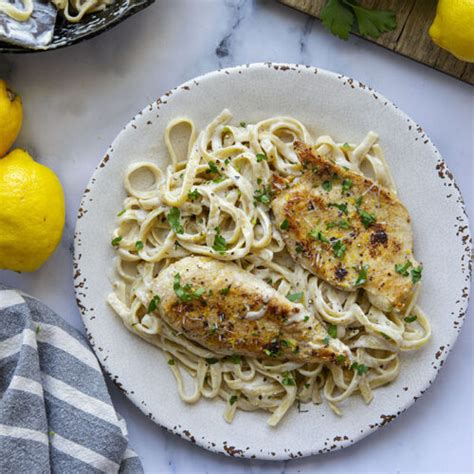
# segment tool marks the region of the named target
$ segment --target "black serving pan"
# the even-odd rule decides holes
[[[67,22],[59,13],[57,18],[52,42],[48,45],[47,49],[35,50],[0,42],[0,53],[25,53],[42,52],[66,47],[80,42],[93,37],[104,32],[120,23],[129,17],[142,10],[152,4],[155,0],[117,0],[105,10],[87,15],[78,23],[73,23]]]

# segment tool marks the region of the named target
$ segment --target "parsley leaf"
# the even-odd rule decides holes
[[[230,286],[228,287],[223,288],[219,291],[221,295],[226,295],[228,294],[230,290]]]
[[[167,219],[170,226],[176,234],[183,234],[184,230],[182,225],[180,221],[180,211],[178,208],[172,207],[170,211],[167,215]]]
[[[359,364],[356,362],[355,362],[351,365],[351,369],[357,371],[358,375],[362,375],[368,372],[368,368],[367,366],[363,364]]]
[[[360,217],[361,221],[365,228],[367,228],[374,224],[376,221],[376,217],[372,214],[369,213],[362,209],[358,208],[357,210]]]
[[[227,250],[227,243],[225,239],[220,233],[220,229],[216,227],[216,232],[217,232],[215,236],[213,245],[212,249],[220,253],[225,253]]]
[[[267,205],[270,203],[272,196],[271,186],[265,187],[264,185],[261,189],[257,189],[254,193],[254,205],[257,202]]]
[[[321,19],[324,26],[331,31],[331,33],[343,40],[347,40],[353,24],[354,22],[354,13],[342,3],[341,0],[328,0],[321,12]]]
[[[329,325],[328,330],[328,334],[333,338],[337,338],[337,326],[335,325]]]
[[[126,211],[126,209],[121,210],[118,214],[117,212],[117,217],[119,217],[123,215]]]
[[[408,270],[412,265],[412,263],[411,262],[407,260],[405,263],[406,264],[395,264],[395,271],[398,273],[403,276],[407,276],[409,275],[409,271]]]
[[[268,160],[268,156],[266,154],[258,153],[257,155],[256,153],[256,158],[257,162],[267,161]]]
[[[346,5],[351,7],[355,14],[359,33],[364,36],[368,36],[374,38],[378,38],[382,33],[393,30],[397,27],[395,12],[390,11],[378,10],[370,10],[357,5],[355,1],[343,0]]]
[[[154,295],[149,304],[147,309],[147,313],[150,313],[156,310],[158,305],[159,304],[161,300],[159,296],[158,295]]]
[[[232,405],[238,400],[238,396],[234,395],[232,395],[229,400],[229,404]]]
[[[347,205],[347,203],[340,203],[342,204],[334,203],[330,203],[329,202],[328,207],[334,207],[346,215],[348,214]]]
[[[326,243],[330,244],[330,242],[322,233],[322,232],[316,229],[312,229],[309,233],[309,236],[316,240],[318,240],[324,243]]]
[[[189,190],[187,195],[189,200],[193,201],[197,199],[200,195],[199,191],[196,188],[191,191],[190,192]]]
[[[229,361],[234,364],[239,364],[241,361],[241,356],[236,354],[235,354],[228,356]]]
[[[329,346],[330,341],[329,336],[325,336],[323,339],[324,344],[326,347]]]
[[[241,121],[239,125],[241,125],[239,126],[245,128],[247,126],[246,122]]]
[[[208,164],[209,168],[206,171],[209,173],[214,173],[218,174],[219,172],[219,171],[215,162],[214,161],[210,161]]]
[[[337,221],[331,221],[327,223],[326,228],[327,229],[335,228],[336,227],[342,229],[347,229],[351,228],[351,226],[348,221],[344,219],[341,219]]]
[[[205,359],[208,364],[211,365],[216,363],[219,362],[219,359],[213,357],[211,358],[207,358]]]
[[[413,268],[411,272],[412,280],[413,284],[415,284],[421,280],[422,274],[422,266],[420,266],[416,268]]]
[[[304,318],[304,322],[307,322],[310,318],[310,316],[305,316]]]
[[[328,192],[332,190],[332,185],[331,181],[327,181],[329,180],[325,181],[322,184],[323,189]]]
[[[328,0],[321,12],[321,18],[323,25],[335,35],[344,40],[348,39],[351,30],[355,29],[363,36],[369,36],[377,39],[382,33],[396,29],[396,16],[394,12],[382,10],[372,10],[359,6],[356,0]]]
[[[171,365],[175,365],[175,360],[173,359],[169,359],[167,363],[169,364],[167,365],[173,366]]]
[[[121,236],[119,236],[115,238],[111,241],[111,245],[114,246],[118,246],[121,241],[124,238]]]
[[[295,381],[291,375],[288,371],[284,371],[282,375],[283,376],[282,380],[282,384],[286,386],[294,386],[296,385]]]
[[[300,301],[304,294],[303,292],[295,292],[297,293],[289,294],[287,295],[287,299],[292,302],[295,302]]]
[[[355,282],[355,286],[360,286],[366,283],[367,281],[367,271],[369,267],[368,265],[363,265],[359,268],[355,267],[355,269],[359,272],[357,278]]]
[[[411,315],[404,318],[404,322],[411,323],[417,320],[417,316],[415,315]]]
[[[345,254],[346,250],[346,248],[345,244],[343,244],[341,240],[336,240],[332,245],[333,250],[334,254],[337,258],[343,258]]]
[[[280,229],[285,230],[287,230],[289,227],[289,223],[288,219],[285,218],[280,225]]]
[[[144,245],[142,241],[137,241],[135,244],[135,248],[138,250],[142,250],[144,247]]]
[[[339,364],[340,363],[344,362],[345,358],[345,355],[344,354],[340,354],[336,356],[336,360]]]
[[[347,192],[352,188],[353,184],[352,180],[348,179],[344,179],[342,183],[342,193]]]

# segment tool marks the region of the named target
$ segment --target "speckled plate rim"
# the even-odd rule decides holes
[[[104,370],[116,384],[142,412],[168,431],[211,451],[229,456],[273,460],[283,460],[319,454],[350,446],[396,418],[410,407],[426,390],[434,380],[455,342],[462,325],[468,306],[471,272],[471,247],[472,241],[465,206],[459,189],[451,173],[436,148],[421,127],[383,96],[364,84],[346,76],[309,66],[265,62],[245,65],[214,71],[190,80],[166,93],[155,102],[146,107],[130,121],[118,135],[97,167],[86,189],[79,209],[74,244],[74,281],[77,303],[80,310],[89,340]],[[442,345],[436,347],[432,357],[431,367],[434,371],[425,377],[421,388],[408,398],[397,407],[396,411],[374,417],[374,421],[350,436],[342,435],[330,439],[326,438],[324,445],[296,449],[292,447],[265,451],[257,447],[237,446],[231,442],[218,440],[205,436],[196,437],[182,424],[171,425],[161,422],[159,413],[150,413],[143,399],[121,378],[110,367],[110,360],[104,355],[103,348],[97,347],[92,321],[98,316],[93,307],[94,301],[87,289],[87,279],[81,261],[84,244],[83,240],[87,231],[87,214],[91,204],[90,193],[104,172],[105,167],[113,158],[116,143],[127,133],[137,128],[136,122],[143,115],[150,111],[156,112],[166,105],[173,95],[182,91],[189,91],[210,78],[240,74],[250,69],[270,69],[276,74],[296,74],[309,73],[322,76],[341,83],[357,92],[379,101],[406,122],[409,132],[415,141],[420,141],[429,148],[433,161],[438,177],[442,181],[447,193],[445,197],[455,201],[457,209],[455,235],[459,242],[461,257],[460,267],[456,266],[456,270],[463,279],[464,285],[453,298],[453,304],[450,318],[452,330],[446,335]],[[217,407],[216,416],[222,416]],[[408,387],[403,387],[403,391],[408,391]]]

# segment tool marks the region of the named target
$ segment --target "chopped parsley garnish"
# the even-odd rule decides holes
[[[142,250],[144,247],[144,245],[142,241],[137,241],[135,244],[135,248],[138,250]]]
[[[420,266],[416,268],[413,268],[411,272],[412,279],[412,283],[415,284],[421,280],[422,274],[422,267]]]
[[[374,224],[376,221],[376,217],[372,214],[369,213],[362,209],[358,208],[357,210],[360,217],[361,221],[365,228],[367,228]]]
[[[169,364],[167,365],[173,366],[171,365],[175,365],[175,360],[173,359],[169,359],[167,363]]]
[[[345,151],[350,151],[352,148],[346,141],[342,146],[341,148]]]
[[[300,301],[304,294],[303,292],[295,292],[297,293],[289,294],[287,295],[287,299],[292,302],[295,302]]]
[[[411,323],[417,320],[417,316],[415,315],[411,315],[404,318],[404,322]]]
[[[283,376],[282,380],[282,384],[286,386],[294,386],[296,385],[295,381],[291,375],[288,371],[284,371],[282,375]]]
[[[270,203],[272,196],[271,186],[265,187],[265,186],[260,189],[257,189],[254,193],[254,203],[259,202],[263,204],[267,205]]]
[[[357,278],[355,282],[355,286],[360,286],[366,283],[367,281],[367,271],[369,267],[368,265],[363,265],[360,267],[355,267],[356,270],[358,270],[358,274]]]
[[[289,223],[288,219],[285,218],[280,225],[280,229],[285,230],[287,230],[289,227]]]
[[[241,361],[241,356],[236,354],[235,354],[228,356],[229,361],[234,364],[239,364]]]
[[[298,244],[295,245],[295,249],[296,253],[302,253],[304,249],[302,245],[298,243]]]
[[[172,207],[166,217],[170,226],[176,234],[182,234],[184,233],[184,229],[180,221],[180,211],[177,207]]]
[[[211,365],[216,363],[219,362],[219,359],[213,357],[211,358],[207,358],[205,359],[208,364]]]
[[[347,229],[351,228],[351,226],[348,221],[344,219],[339,219],[341,220],[327,222],[326,229],[337,228],[343,229]]]
[[[214,241],[212,249],[220,253],[224,253],[226,252],[228,247],[227,243],[225,239],[221,234],[219,228],[216,228],[216,234],[214,240]]]
[[[232,395],[229,400],[229,404],[232,405],[236,402],[237,402],[238,398],[238,396],[234,395]]]
[[[256,153],[256,158],[257,162],[267,161],[268,160],[268,156],[266,154],[258,153],[257,155]]]
[[[304,322],[306,322],[311,318],[309,316],[305,316],[304,318]]]
[[[217,178],[212,180],[213,183],[218,183],[222,182],[227,178],[224,176],[220,176]]]
[[[327,348],[329,345],[330,341],[329,336],[325,336],[323,339],[324,344]]]
[[[118,246],[120,242],[121,242],[123,238],[122,236],[119,236],[115,238],[111,241],[111,245],[114,246]]]
[[[332,185],[331,181],[325,180],[322,184],[323,189],[328,192],[332,190]]]
[[[39,333],[41,329],[40,325],[37,325],[35,331],[36,334],[40,334]]]
[[[194,290],[192,289],[192,285],[190,284],[181,285],[181,278],[179,273],[174,274],[174,281],[173,288],[175,293],[181,301],[185,302],[189,302],[193,299],[198,299],[205,293],[205,289],[201,288]]]
[[[209,173],[219,173],[219,170],[215,162],[214,161],[210,161],[208,164],[209,168],[206,171]]]
[[[199,198],[200,194],[198,190],[196,188],[191,191],[190,192],[189,190],[187,195],[189,200],[193,201]]]
[[[230,286],[228,287],[223,288],[219,291],[221,295],[226,295],[228,294],[230,290]]]
[[[363,197],[364,196],[359,196],[359,197],[355,199],[355,207],[358,208],[362,205]]]
[[[159,296],[158,295],[154,295],[149,304],[147,309],[147,313],[150,313],[156,310],[158,305],[159,304],[161,300]]]
[[[352,188],[353,184],[352,180],[350,179],[344,179],[342,183],[342,191],[343,193],[347,192]]]
[[[193,292],[193,296],[198,299],[199,298],[206,292],[205,288],[201,287],[199,288]]]
[[[240,127],[241,127],[245,128],[247,124],[246,123],[246,122],[241,121],[240,123]]]
[[[407,260],[405,263],[406,264],[395,264],[395,271],[401,275],[404,276],[408,276],[409,274],[409,269],[412,265],[412,263],[411,262]]]
[[[334,207],[346,215],[348,214],[347,205],[347,203],[330,203],[329,202],[328,207]]]
[[[309,236],[324,243],[326,243],[330,244],[330,242],[322,233],[322,232],[316,229],[314,229],[309,232]]]
[[[339,364],[340,363],[344,362],[345,358],[345,355],[341,354],[340,354],[336,356],[336,360]]]
[[[346,250],[346,245],[341,242],[343,241],[339,240],[336,240],[332,245],[333,250],[334,254],[337,258],[343,258],[345,254]]]
[[[263,350],[263,351],[267,356],[271,357],[275,357],[279,355],[280,353],[281,345],[278,339],[273,339],[270,343],[266,344]]]
[[[337,326],[335,325],[329,325],[328,330],[328,334],[333,338],[337,338]]]
[[[299,348],[297,344],[294,340],[290,340],[282,339],[280,342],[283,347],[289,348],[293,351],[291,352],[295,353],[295,354],[299,352]]]
[[[124,209],[120,211],[117,215],[117,217],[119,217],[123,215],[126,211],[126,209]]]
[[[210,329],[210,333],[213,334],[215,334],[217,331],[218,327],[216,323],[213,323]]]
[[[363,364],[359,364],[356,362],[354,362],[351,366],[351,370],[356,370],[358,374],[358,375],[362,375],[368,372],[368,368],[367,366]]]

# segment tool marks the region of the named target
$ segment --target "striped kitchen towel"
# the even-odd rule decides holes
[[[128,446],[126,426],[124,420],[115,412],[99,365],[83,336],[67,324],[51,310],[38,301],[0,284],[0,473],[76,473],[105,472],[142,473],[143,469],[137,456]]]

